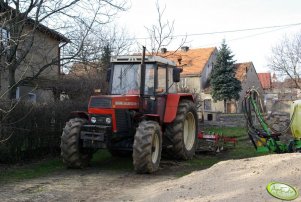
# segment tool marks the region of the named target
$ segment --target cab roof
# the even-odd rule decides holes
[[[112,56],[111,58],[111,62],[114,63],[141,63],[142,57],[143,56]],[[153,63],[166,64],[172,66],[176,66],[176,63],[172,61],[165,58],[164,58],[157,56],[145,56],[145,63]]]

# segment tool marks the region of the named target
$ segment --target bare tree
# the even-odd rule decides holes
[[[301,32],[297,34],[290,37],[284,36],[281,42],[273,47],[272,50],[272,55],[269,59],[269,67],[277,73],[282,76],[284,75],[288,77],[295,85],[295,87],[301,89],[300,83],[301,67]]]
[[[156,2],[156,9],[158,17],[157,22],[157,23],[152,25],[149,27],[145,27],[149,35],[150,39],[151,50],[151,54],[156,55],[158,55],[161,48],[163,48],[167,47],[172,43],[174,39],[173,34],[174,36],[174,21],[164,20],[164,14],[166,9],[166,5],[162,10],[159,4],[158,0]],[[185,38],[181,40],[180,44],[176,50],[175,53],[186,41],[186,36]]]
[[[95,46],[88,46],[89,43],[94,44],[93,32],[95,33],[98,28],[112,22],[117,12],[125,10],[125,0],[92,0],[88,1],[72,0],[55,0],[51,1],[39,0],[0,0],[0,78],[1,84],[7,81],[7,86],[0,86],[1,90],[0,100],[6,97],[10,99],[5,106],[0,106],[0,142],[8,140],[12,133],[3,133],[3,127],[4,119],[9,116],[18,104],[14,99],[16,95],[16,90],[18,86],[30,83],[34,91],[40,85],[32,81],[46,77],[51,77],[58,78],[58,68],[66,64],[84,60],[89,61],[97,58],[99,47]],[[47,82],[46,87],[48,88],[54,84]],[[79,84],[85,88],[86,83]],[[46,40],[49,35],[52,40]],[[18,117],[21,120],[27,117]]]
[[[113,17],[119,10],[124,10],[125,2],[116,0],[93,0],[89,1],[71,0],[56,0],[52,1],[36,0],[27,1],[15,0],[0,0],[1,16],[0,23],[3,37],[3,31],[7,36],[1,38],[1,70],[7,72],[9,87],[8,94],[10,99],[14,98],[16,87],[29,77],[33,79],[40,77],[45,71],[61,64],[67,63],[77,58],[85,47],[85,41],[88,40],[88,36],[95,26],[105,24],[111,22]],[[38,32],[47,32],[47,27],[42,23],[53,26],[52,32],[48,33],[56,36],[58,41],[62,42],[60,46],[65,46],[63,50],[64,57],[60,57],[56,54],[52,54],[57,46],[49,46],[43,38],[37,38]],[[33,59],[32,51],[40,54],[38,59]],[[61,35],[56,31],[64,32],[65,36]],[[48,56],[53,55],[53,57]]]

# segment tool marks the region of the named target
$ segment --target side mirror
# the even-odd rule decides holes
[[[173,82],[179,82],[180,80],[180,73],[184,70],[182,68],[174,67],[173,70]]]
[[[111,77],[111,72],[112,72],[110,67],[107,71],[106,77],[106,81],[109,82]]]

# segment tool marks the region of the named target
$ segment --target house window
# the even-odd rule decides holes
[[[28,93],[28,100],[33,103],[36,103],[36,94],[32,93]]]
[[[0,40],[1,46],[1,50],[2,48],[4,49],[8,48],[9,44],[8,42],[9,42],[10,35],[9,31],[3,28],[0,28],[0,38],[1,36]]]
[[[17,87],[16,90],[16,98],[17,100],[20,99],[20,87]]]
[[[212,110],[211,107],[211,102],[212,104],[211,99],[205,99],[204,102],[204,111],[211,111]]]

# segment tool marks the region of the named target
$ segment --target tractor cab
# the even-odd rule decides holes
[[[117,56],[111,58],[111,66],[107,76],[110,85],[108,94],[117,96],[128,97],[139,96],[139,100],[143,99],[144,103],[140,101],[140,111],[144,113],[148,113],[152,114],[158,112],[158,102],[157,98],[159,98],[160,105],[164,105],[162,98],[171,93],[177,93],[177,87],[175,82],[179,82],[181,69],[177,68],[175,62],[156,56],[148,56],[144,57],[144,64],[141,64],[142,60],[141,56]],[[163,114],[161,113],[161,122],[163,119]]]
[[[145,65],[141,64],[141,56],[117,56],[111,58],[111,66],[109,78],[111,82],[109,94],[116,95],[140,95],[153,96],[157,94],[172,93],[176,93],[176,86],[174,83],[175,78],[173,77],[176,68],[177,68],[175,63],[169,60],[156,56],[145,56]],[[145,72],[142,76],[143,67]],[[141,89],[142,85],[145,88]]]

